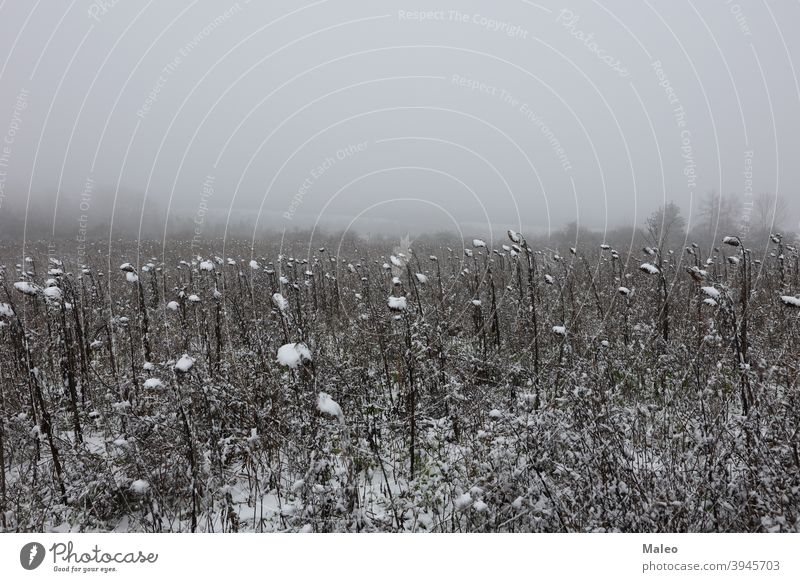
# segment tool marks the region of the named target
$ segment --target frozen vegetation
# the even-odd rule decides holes
[[[197,247],[175,242],[159,257],[161,247],[108,250],[106,242],[86,254],[94,261],[84,265],[67,256],[47,256],[45,245],[29,244],[25,258],[6,248],[0,278],[0,527],[7,531],[641,531],[798,531],[800,527],[800,403],[798,391],[800,287],[797,249],[774,234],[767,250],[756,256],[737,237],[719,237],[716,247],[624,249],[576,241],[560,250],[528,243],[522,233],[510,232],[506,241],[475,239],[456,247],[428,242],[401,249],[351,240],[335,254],[326,249],[230,243]]]

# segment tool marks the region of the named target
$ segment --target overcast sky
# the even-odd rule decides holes
[[[542,231],[574,220],[592,228],[638,223],[665,199],[675,200],[689,215],[701,194],[713,190],[725,193],[776,192],[792,201],[800,181],[800,91],[794,65],[800,65],[800,3],[735,1],[673,2],[384,1],[152,2],[6,0],[0,3],[0,180],[0,202],[10,207],[32,196],[59,220],[92,219],[92,208],[118,191],[124,200],[114,221],[133,221],[142,206],[204,220],[208,217],[292,227],[318,224],[369,231],[395,220],[401,230],[445,229],[484,232],[489,225]]]

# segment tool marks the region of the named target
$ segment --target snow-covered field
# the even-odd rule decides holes
[[[779,240],[759,259],[727,240],[709,252],[628,251],[601,244],[557,251],[532,244],[513,231],[505,241],[471,240],[464,249],[429,243],[402,248],[352,243],[340,248],[250,249],[249,244],[209,245],[201,251],[175,242],[164,255],[159,247],[122,249],[83,266],[33,247],[22,257],[5,256],[0,274],[0,529],[7,531],[638,531],[798,531],[800,527],[800,400],[798,394],[800,291],[797,249]]]

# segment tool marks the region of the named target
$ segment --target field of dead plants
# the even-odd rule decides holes
[[[609,244],[549,249],[511,231],[504,241],[467,240],[456,246],[430,243],[377,244],[356,239],[320,246],[222,241],[203,243],[90,244],[81,260],[41,243],[4,243],[0,252],[0,531],[351,531],[523,532],[800,531],[799,261],[797,249],[775,234],[761,253],[752,252],[736,237],[719,237],[714,246],[612,248]]]

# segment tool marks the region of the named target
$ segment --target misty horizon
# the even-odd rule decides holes
[[[94,196],[92,214],[71,216],[64,212],[54,215],[43,209],[43,200],[34,196],[26,207],[7,202],[0,219],[0,228],[7,240],[36,239],[75,240],[76,236],[92,240],[115,238],[151,240],[156,239],[174,240],[194,239],[198,242],[223,236],[242,238],[272,237],[287,233],[350,233],[355,236],[446,235],[459,235],[466,241],[476,236],[504,239],[507,229],[516,230],[538,239],[549,239],[570,230],[618,237],[620,232],[642,231],[648,217],[663,205],[650,207],[638,223],[622,221],[600,225],[574,220],[536,226],[525,223],[486,223],[467,221],[444,223],[418,216],[411,221],[400,218],[327,214],[322,218],[298,213],[287,220],[286,212],[268,210],[219,208],[203,201],[195,208],[172,208],[168,214],[154,202],[140,206],[141,194],[124,190],[116,199],[106,196]],[[693,208],[679,208],[685,224],[683,229],[690,243],[692,238],[712,239],[730,235],[753,239],[756,244],[773,232],[784,234],[793,239],[799,231],[792,227],[791,205],[787,200],[766,194],[759,195],[748,209],[743,197],[732,195],[721,197],[709,191],[698,199]],[[74,208],[81,209],[80,201],[65,195],[60,202],[74,202]],[[712,215],[728,214],[725,219],[714,225]],[[109,193],[109,188],[96,187],[94,192]],[[744,212],[748,212],[746,224],[743,219]]]

